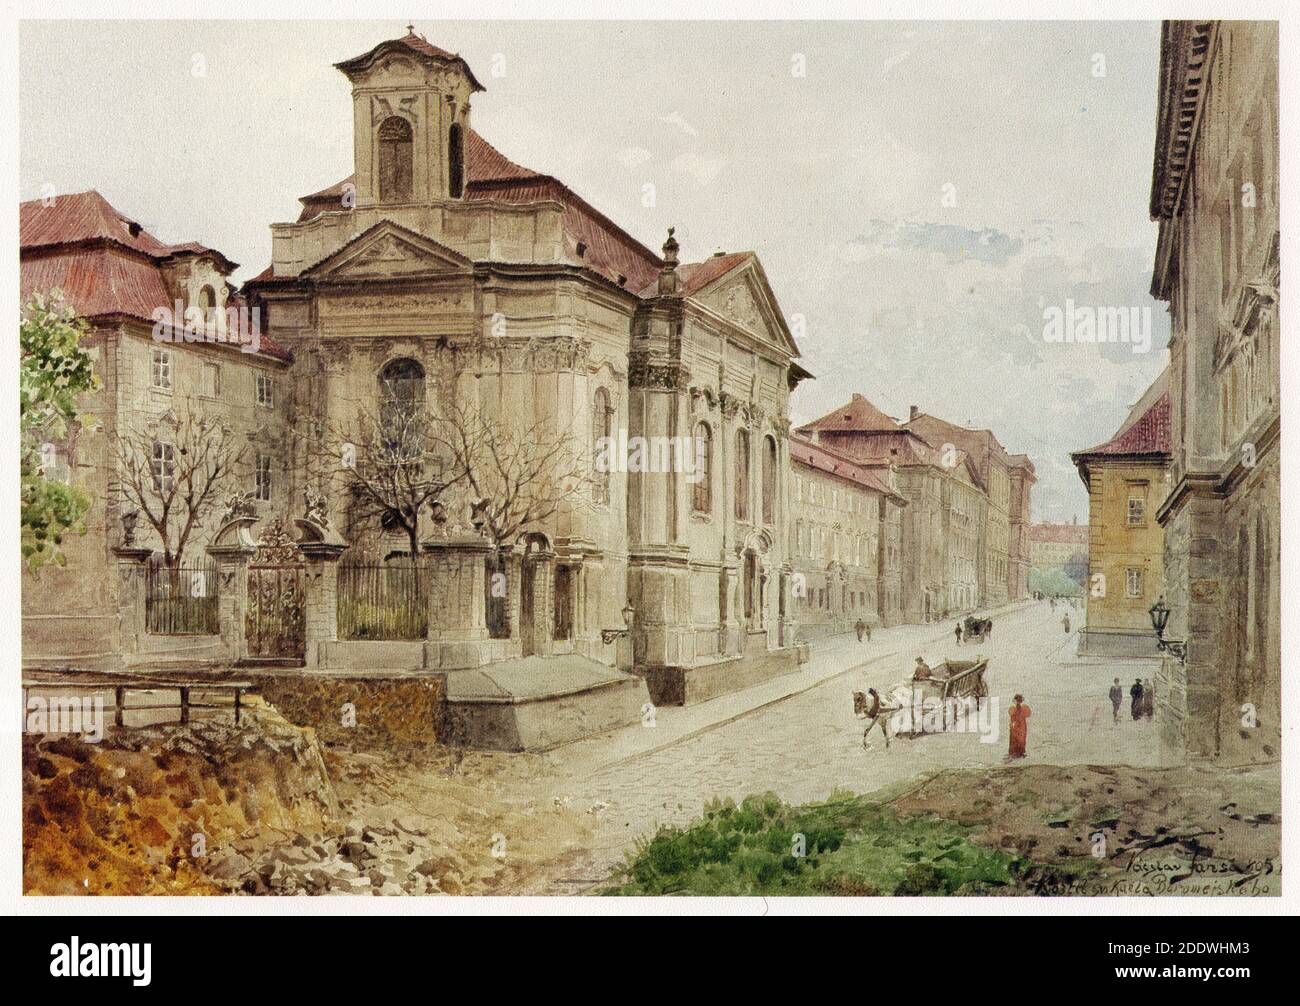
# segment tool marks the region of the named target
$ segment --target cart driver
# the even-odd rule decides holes
[[[913,677],[913,681],[928,680],[932,677],[931,669],[922,656],[916,657],[916,665]]]

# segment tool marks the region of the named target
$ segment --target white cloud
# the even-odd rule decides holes
[[[687,152],[679,155],[671,162],[671,167],[675,170],[693,177],[700,185],[704,186],[712,182],[727,163],[726,158],[710,158]]]
[[[648,160],[653,156],[650,151],[642,147],[629,147],[623,149],[618,155],[618,160],[625,166],[629,168],[634,168]]]
[[[660,117],[659,121],[666,123],[673,126],[687,135],[694,137],[699,135],[698,130],[693,126],[677,111],[674,111],[668,115]]]

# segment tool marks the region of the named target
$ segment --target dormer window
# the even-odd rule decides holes
[[[216,293],[214,289],[211,285],[205,285],[199,290],[198,297],[198,305],[204,313],[205,320],[210,317],[210,313],[216,306]]]
[[[379,195],[381,202],[406,202],[411,200],[413,189],[413,135],[410,123],[398,116],[390,116],[381,123],[378,136],[379,144]]]

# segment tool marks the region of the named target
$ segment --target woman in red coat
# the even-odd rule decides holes
[[[1031,713],[1030,707],[1023,704],[1023,696],[1017,693],[1014,697],[1014,704],[1010,711],[1010,740],[1008,758],[1013,759],[1025,757],[1027,736],[1027,720]]]

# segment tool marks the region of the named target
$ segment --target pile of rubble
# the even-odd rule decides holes
[[[357,894],[394,895],[459,894],[458,865],[437,854],[426,832],[410,818],[398,818],[389,826],[353,822],[345,827],[341,835],[310,837],[299,835],[288,842],[267,847],[251,836],[212,853],[202,866],[206,875],[229,892],[253,895],[296,895]]]

